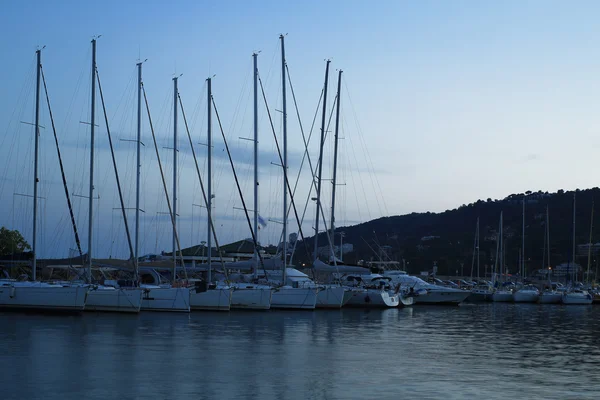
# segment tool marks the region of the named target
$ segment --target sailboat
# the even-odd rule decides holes
[[[540,292],[534,285],[526,285],[525,282],[525,198],[523,198],[522,209],[522,248],[520,254],[520,261],[521,269],[520,274],[522,285],[523,286],[513,293],[513,301],[517,303],[535,303],[538,301]]]
[[[277,282],[277,289],[272,295],[271,308],[310,309],[314,309],[316,306],[319,287],[314,284],[307,275],[295,269],[287,266],[288,256],[287,220],[288,204],[288,185],[287,162],[287,116],[286,93],[286,65],[284,35],[280,35],[281,49],[282,84],[283,120],[283,151],[282,160],[283,182],[283,217],[282,250],[281,254],[283,263],[281,270],[270,274],[269,279],[273,282]]]
[[[140,311],[143,290],[137,287],[129,287],[125,288],[96,284],[90,286],[91,289],[88,294],[85,307],[85,311],[102,311],[131,312],[136,313]],[[95,105],[96,83],[97,66],[96,65],[96,37],[92,41],[92,77],[91,100],[91,119],[90,124],[91,134],[90,157],[89,205],[88,212],[89,219],[88,242],[87,273],[86,275],[88,283],[92,284],[92,260],[93,206],[94,172],[94,155],[95,147],[94,136],[96,123],[95,118]],[[113,161],[118,184],[118,175],[113,151]],[[112,151],[112,141],[110,138],[111,150]],[[106,121],[108,130],[108,118]]]
[[[231,296],[231,308],[236,309],[267,310],[271,308],[273,287],[266,285],[262,285],[255,283],[258,279],[258,272],[260,261],[259,254],[259,250],[255,245],[253,263],[253,276],[248,279],[230,283],[234,290]],[[259,226],[259,215],[258,192],[259,183],[258,176],[258,58],[258,54],[253,52],[253,82],[254,86],[253,101],[254,110],[253,115],[253,127],[254,135],[252,140],[254,147],[254,179],[253,198],[254,206],[253,215],[254,219],[253,224],[250,228],[253,232],[254,239],[258,244]]]
[[[562,295],[562,303],[568,305],[588,305],[593,303],[593,296],[586,290],[584,290],[575,286],[576,276],[577,278],[575,263],[575,252],[576,238],[575,234],[576,210],[576,192],[573,195],[573,222],[572,229],[573,233],[572,244],[572,252],[570,266],[571,278],[571,283],[567,290]]]
[[[551,279],[550,254],[549,219],[549,210],[546,206],[546,219],[545,242],[545,247],[546,253],[544,254],[544,258],[547,259],[547,274],[549,287],[543,289],[539,296],[538,302],[541,304],[557,304],[561,303],[563,294],[553,289]],[[546,262],[544,262],[544,268],[546,268]]]
[[[488,284],[484,285],[480,284],[471,289],[471,295],[465,301],[472,302],[483,302],[492,300],[493,290]],[[473,268],[475,264],[475,255],[477,260],[477,277],[479,283],[480,273],[480,220],[478,216],[476,226],[476,230],[474,242],[474,248],[471,272],[471,281],[473,281]]]
[[[212,221],[212,178],[211,174],[212,164],[212,125],[211,121],[212,111],[212,95],[211,78],[207,78],[207,97],[208,101],[207,132],[208,166],[207,171],[208,179],[207,181],[208,193],[206,201],[208,223],[207,252],[207,268],[208,266],[206,281],[198,283],[190,292],[190,306],[192,310],[203,310],[226,311],[230,310],[233,287],[219,283],[215,284],[212,281],[212,240],[214,232]],[[177,78],[174,78],[174,140],[175,148],[174,155],[175,159],[174,164],[174,173],[173,177],[174,183],[174,206],[176,205],[177,161],[177,100],[178,96],[177,89]],[[172,252],[175,258],[175,245]],[[173,217],[176,218],[176,212]]]
[[[499,284],[491,298],[493,302],[513,302],[513,295],[512,291],[503,287],[504,279],[498,279],[498,275],[501,277],[506,276],[504,265],[503,221],[503,214],[501,211],[500,218],[499,231],[498,236],[496,258],[497,269],[495,268],[496,272],[495,279],[495,283]]]
[[[315,263],[318,259],[319,216],[321,212],[321,186],[324,140],[325,134],[326,104],[328,84],[328,77],[330,60],[327,60],[324,88],[322,122],[321,130],[320,151],[318,162],[317,190],[316,203],[314,257]],[[337,99],[336,106],[336,120],[333,168],[331,226],[330,227],[331,236],[327,235],[330,243],[331,260],[337,265],[334,249],[335,221],[335,205],[337,166],[338,142],[340,108],[341,80],[343,71],[340,69],[338,73]],[[322,289],[318,294],[316,308],[340,308],[352,298],[344,295],[353,290],[346,288],[338,283],[323,285]]]
[[[35,135],[34,166],[33,221],[32,260],[32,281],[19,281],[7,278],[0,280],[0,309],[27,309],[76,312],[84,310],[87,294],[89,289],[86,285],[59,284],[36,281],[37,267],[37,218],[38,184],[39,180],[38,171],[39,140],[40,126],[39,120],[40,108],[40,88],[42,71],[41,54],[41,49],[37,49],[36,54],[37,61],[36,66],[36,89],[34,135]]]
[[[141,158],[141,111],[143,83],[142,78],[142,62],[138,62],[138,96],[137,119],[137,138],[136,142],[137,152],[136,191],[135,224],[136,228],[135,237],[135,250],[134,261],[136,269],[140,270],[141,286],[145,290],[142,299],[141,310],[150,311],[185,312],[190,312],[190,289],[177,283],[177,268],[174,262],[171,277],[171,282],[165,282],[163,276],[154,268],[150,267],[139,269],[139,230]],[[160,160],[160,157],[144,89],[144,97],[156,154],[166,199],[169,206],[169,212],[173,226],[175,229],[175,224]],[[178,243],[177,232],[173,231]]]

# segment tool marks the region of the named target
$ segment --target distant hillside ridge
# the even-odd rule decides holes
[[[473,262],[474,242],[477,218],[480,217],[480,274],[483,275],[486,267],[489,275],[496,256],[496,237],[498,232],[500,212],[503,212],[505,259],[510,273],[518,273],[522,234],[522,203],[525,198],[525,266],[528,273],[543,267],[546,218],[546,206],[549,212],[550,248],[550,263],[546,260],[544,264],[554,266],[570,260],[572,249],[573,222],[573,195],[576,194],[575,236],[577,245],[587,245],[590,235],[590,222],[595,227],[592,232],[592,243],[600,242],[600,210],[595,210],[593,220],[591,219],[593,200],[598,199],[596,208],[600,208],[600,188],[590,189],[551,193],[541,191],[512,194],[501,200],[481,200],[439,213],[426,212],[380,218],[356,225],[336,228],[336,245],[339,245],[339,232],[344,232],[343,242],[354,244],[354,252],[344,255],[344,262],[382,259],[400,261],[405,269],[410,273],[432,270],[435,261],[438,267],[438,273],[446,275],[470,275]],[[587,268],[588,259],[587,248],[576,248],[576,262]],[[597,268],[597,251],[593,251],[590,258],[592,271]],[[319,246],[326,246],[328,241],[324,233],[319,233]],[[298,252],[298,262],[308,262],[302,252]],[[307,238],[312,249],[314,238]]]

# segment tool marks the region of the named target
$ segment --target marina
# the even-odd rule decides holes
[[[397,0],[312,2],[216,2],[181,0],[173,4],[118,2],[57,4],[39,1],[7,4],[0,16],[5,61],[0,69],[0,400],[275,399],[309,400],[496,399],[600,399],[600,192],[598,170],[600,83],[595,45],[600,39],[600,2],[575,7],[558,2],[402,2]]]

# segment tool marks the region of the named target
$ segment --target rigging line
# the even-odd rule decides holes
[[[367,146],[364,141],[364,137],[362,129],[360,125],[356,111],[350,95],[350,92],[346,83],[345,77],[342,78],[346,90],[353,114],[355,122],[359,132],[359,140],[363,146],[366,154],[365,160],[370,164],[366,165],[372,170],[368,171],[376,178],[374,180],[379,190],[379,193],[382,193],[381,186],[374,169],[373,162]],[[381,197],[386,215],[390,215],[389,214],[385,198]],[[376,199],[379,209],[380,207],[379,200],[377,196]],[[381,208],[380,211],[381,214]]]
[[[176,228],[175,221],[172,210],[171,203],[169,198],[168,191],[164,175],[155,134],[152,122],[147,98],[143,81],[141,84],[148,116],[149,122],[157,158],[163,186],[171,220],[179,254],[183,268],[186,281],[188,279],[187,270],[183,257],[182,253],[178,234]],[[172,280],[175,281],[176,277],[176,264],[174,264]]]
[[[309,164],[311,171],[311,175],[313,175],[313,183],[314,181],[314,176],[312,164],[310,157],[310,154],[308,150],[308,146],[310,142],[315,124],[318,116],[318,112],[323,98],[324,89],[322,89],[317,105],[311,126],[309,133],[308,140],[306,137],[301,120],[298,106],[288,67],[286,62],[286,70],[292,96],[299,124],[300,129],[305,147],[305,149],[302,160],[300,165],[300,169],[295,185],[293,194],[295,194],[300,177],[300,175],[305,159],[308,159]]]
[[[70,198],[63,164],[60,149],[53,116],[52,111],[50,106],[50,102],[44,73],[42,68],[40,68],[46,98],[54,137],[56,146],[59,163],[62,179],[64,189],[66,197],[72,225],[76,243],[77,247],[80,257],[83,257],[83,254],[75,220],[75,218]]]
[[[316,185],[314,169],[311,160],[308,148],[312,135],[324,93],[324,88],[322,89],[312,122],[311,128],[309,132],[308,141],[306,138],[301,120],[294,90],[289,71],[289,68],[286,63],[286,68],[288,79],[295,108],[301,131],[305,149],[301,163],[299,172],[297,177],[293,194],[295,194],[299,181],[305,159],[308,159],[309,166],[312,178],[311,183],[305,204],[301,221],[303,224],[305,218],[312,191]],[[294,244],[292,251],[292,259],[296,249],[297,240]],[[323,220],[325,220],[324,215],[321,207],[321,211],[323,215]]]
[[[109,126],[109,123],[104,100],[99,74],[96,67],[96,75],[98,83],[99,92],[104,115],[108,138],[116,181],[122,213],[130,254],[130,261],[134,261],[134,252],[127,218],[126,214],[124,201],[117,167],[112,138]],[[138,271],[134,271],[136,280],[137,279]],[[134,263],[134,269],[137,264],[138,263]]]
[[[237,175],[229,147],[222,126],[219,114],[214,100],[214,96],[211,95],[211,101],[213,106],[225,147],[227,153],[234,177],[238,191],[242,204],[246,218],[248,226],[250,230],[254,246],[265,275],[266,280],[268,281],[268,277],[263,258],[259,250],[258,244],[256,238],[249,215]]]
[[[195,165],[196,170],[204,202],[204,203],[208,208],[208,201],[200,171],[195,152],[190,132],[188,126],[187,119],[185,114],[181,97],[178,91],[177,96],[179,100],[180,107],[190,146]],[[227,278],[227,271],[225,267],[222,250],[219,244],[215,229],[214,227],[213,218],[211,217],[208,222],[209,222],[213,237],[215,241],[215,246],[219,255],[221,265]],[[192,216],[193,214],[193,206],[192,208]]]
[[[290,195],[290,205],[294,212],[295,217],[298,224],[299,232],[304,245],[310,260],[310,251],[308,247],[308,244],[305,239],[296,207],[293,194],[291,188],[287,175],[286,165],[284,167],[284,162],[273,123],[271,114],[268,105],[262,82],[259,77],[260,86],[268,117],[273,135],[277,150],[278,155],[282,166],[284,176],[285,184]],[[289,213],[286,209],[286,219]],[[283,241],[288,240],[284,236]],[[284,261],[286,256],[284,255]]]

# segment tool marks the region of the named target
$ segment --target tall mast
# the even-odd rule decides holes
[[[256,242],[258,243],[258,217],[259,213],[258,196],[258,123],[258,113],[257,109],[258,103],[258,85],[257,87],[258,75],[257,59],[258,53],[253,53],[254,79],[254,144],[254,215],[254,234]],[[255,256],[257,264],[254,270],[254,278],[258,278],[258,253],[259,249],[255,247]]]
[[[504,281],[504,253],[503,232],[503,214],[501,211],[500,220],[500,268],[499,268],[502,281],[503,283]]]
[[[35,116],[35,136],[34,143],[35,141],[34,156],[34,180],[33,203],[33,228],[32,251],[32,279],[36,281],[37,257],[36,249],[37,239],[37,209],[38,191],[37,189],[39,180],[38,173],[39,138],[40,130],[39,131],[40,95],[41,67],[41,49],[36,51],[37,58],[36,77],[36,93]]]
[[[281,45],[281,56],[282,78],[282,96],[283,118],[283,166],[282,164],[284,180],[283,189],[283,247],[283,257],[282,284],[285,285],[286,281],[287,253],[287,203],[288,199],[287,186],[287,118],[286,95],[286,66],[285,51],[284,34],[280,35]]]
[[[88,251],[87,274],[88,282],[91,282],[92,277],[91,272],[92,265],[93,213],[94,168],[94,158],[95,114],[95,94],[96,72],[96,39],[92,39],[92,75],[91,98],[91,118],[90,125],[91,129],[90,146],[90,166],[89,189],[89,214],[88,237]]]
[[[137,120],[137,136],[136,145],[137,149],[136,152],[137,156],[136,169],[136,196],[135,219],[135,249],[134,260],[135,270],[139,272],[139,233],[140,229],[139,224],[140,214],[140,195],[141,161],[141,105],[142,75],[142,62],[137,64],[138,70],[138,97]]]
[[[591,255],[592,241],[593,224],[594,206],[594,202],[592,202],[592,208],[590,222],[590,232],[588,246],[588,262],[586,276],[586,284],[588,283],[590,274]]]
[[[521,260],[521,278],[522,282],[524,282],[525,276],[525,224],[525,198],[523,198],[522,203],[522,239]]]
[[[320,202],[323,156],[323,150],[325,135],[325,130],[327,98],[328,78],[330,60],[326,60],[326,67],[324,89],[323,97],[322,118],[320,142],[319,157],[318,162],[317,185],[316,206],[315,229],[314,260],[318,259],[318,244],[319,224]]]
[[[173,91],[174,89],[173,97],[174,101],[173,132],[173,217],[174,221],[173,225],[172,246],[173,251],[172,252],[173,263],[176,267],[176,258],[177,260],[176,251],[177,251],[176,244],[177,215],[177,160],[178,146],[177,127],[178,105],[177,95],[178,91],[177,85],[178,81],[178,77],[173,77]]]
[[[571,277],[574,282],[575,278],[575,241],[576,219],[576,192],[574,192],[573,197],[573,220],[572,225],[573,223],[572,232],[572,252],[571,273]]]
[[[549,209],[547,205],[546,210],[546,228],[547,248],[547,259],[548,267],[552,266],[551,265],[550,260],[550,241],[549,232],[550,234],[549,227]]]
[[[212,126],[211,117],[212,95],[211,80],[210,76],[207,80],[207,140],[208,156],[207,165],[208,163],[207,172],[208,176],[207,181],[207,190],[208,194],[207,199],[207,217],[209,222],[208,224],[207,253],[208,273],[207,278],[208,282],[211,282],[212,266],[211,255],[212,245],[211,224],[212,218],[211,214],[212,210],[212,168]]]
[[[478,283],[480,279],[480,220],[478,216],[477,221],[477,250],[477,273]]]
[[[334,155],[332,189],[331,221],[330,225],[331,233],[331,241],[332,249],[333,257],[335,258],[334,244],[335,234],[335,200],[337,180],[337,164],[339,129],[340,108],[341,102],[341,80],[343,71],[339,69],[338,76],[337,96],[336,115],[336,124],[334,142]],[[340,255],[342,251],[340,247]]]

